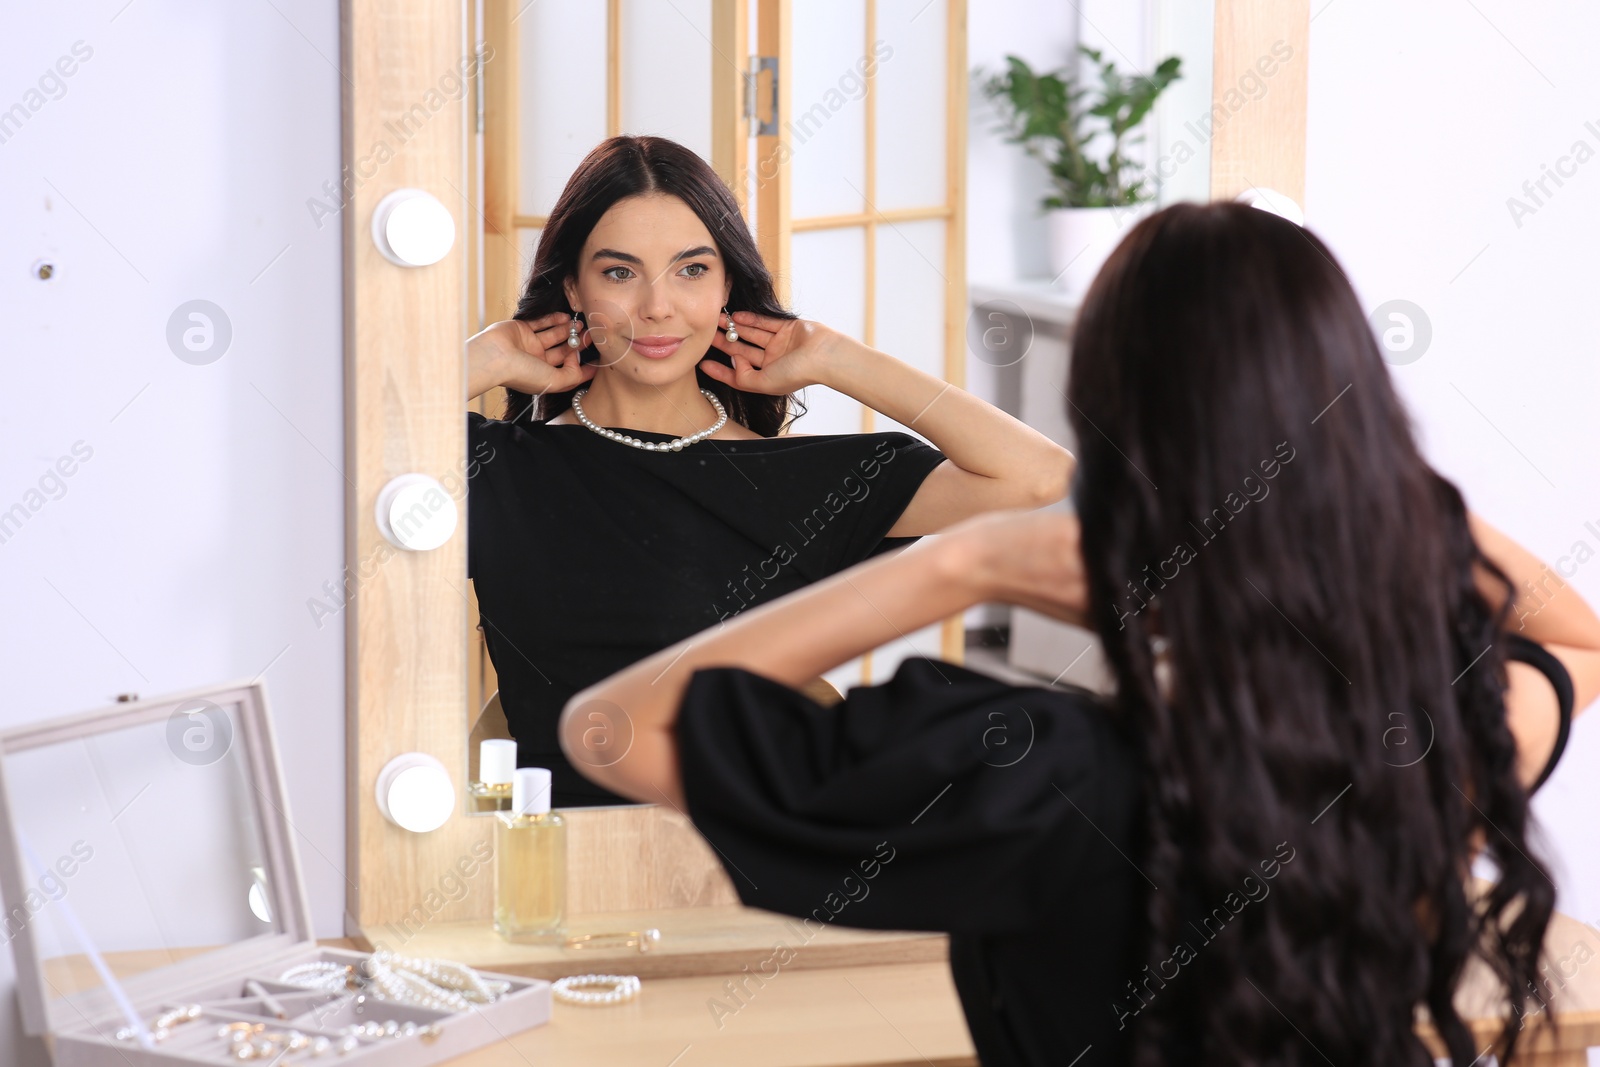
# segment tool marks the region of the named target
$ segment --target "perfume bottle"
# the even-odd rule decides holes
[[[506,739],[487,739],[481,742],[478,779],[469,783],[468,791],[472,801],[470,808],[472,814],[490,814],[511,809],[513,777],[518,746],[515,741]]]
[[[560,934],[565,915],[566,881],[566,821],[551,809],[551,772],[544,768],[517,768],[514,773],[511,810],[495,813],[495,929],[505,939],[518,942],[548,943]]]

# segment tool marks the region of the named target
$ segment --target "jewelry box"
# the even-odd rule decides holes
[[[453,1058],[550,1019],[549,981],[485,972],[435,971],[435,982],[461,979],[464,1001],[443,995],[428,1008],[396,1000],[393,968],[426,963],[317,945],[297,850],[299,831],[289,809],[263,683],[239,680],[0,731],[0,923],[14,955],[23,1025],[51,1044],[56,1067],[152,1067],[175,1064],[218,1065],[259,1058],[272,1064],[382,1064],[386,1067],[420,1067]],[[310,988],[314,972],[336,972],[341,989]]]

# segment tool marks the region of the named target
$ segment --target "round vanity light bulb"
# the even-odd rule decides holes
[[[419,833],[429,832],[445,824],[453,813],[456,805],[456,790],[445,767],[435,756],[414,752],[394,757],[378,775],[376,790],[379,808],[386,818],[401,828]]]
[[[267,893],[264,868],[259,866],[250,867],[252,875],[252,881],[248,894],[248,904],[252,913],[263,923],[272,923],[271,908]]]
[[[258,884],[252,884],[248,892],[248,902],[250,910],[259,921],[266,923],[271,923],[270,912],[261,888]]]
[[[405,188],[389,193],[378,204],[372,218],[372,236],[378,251],[398,266],[417,267],[430,265],[441,260],[450,252],[455,240],[455,223],[448,209],[433,195],[421,189]]]
[[[412,473],[393,478],[380,492],[375,505],[375,520],[382,535],[396,547],[411,551],[425,551],[440,547],[449,540],[457,526],[459,517],[456,503],[440,482],[428,475]]]
[[[1236,200],[1280,216],[1302,227],[1305,221],[1304,211],[1293,198],[1271,189],[1253,187],[1237,195]]]

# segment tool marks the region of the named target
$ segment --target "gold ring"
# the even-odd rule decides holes
[[[567,938],[565,944],[567,948],[604,948],[636,946],[641,953],[649,952],[660,940],[661,934],[658,928],[648,928],[643,931],[634,931],[572,935]]]

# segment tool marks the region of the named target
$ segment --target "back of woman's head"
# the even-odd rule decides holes
[[[693,211],[711,234],[731,284],[727,305],[730,311],[746,310],[773,317],[795,318],[778,300],[772,279],[729,187],[701,157],[676,141],[654,136],[615,135],[590,151],[566,183],[542,230],[531,270],[512,318],[528,322],[557,311],[572,313],[562,282],[575,275],[583,246],[603,214],[627,197],[663,194],[678,197]],[[793,395],[770,395],[736,390],[695,368],[698,386],[716,393],[731,419],[766,437],[777,434],[788,417],[803,414],[805,406]],[[530,412],[532,418],[547,420],[570,408],[574,389],[535,397],[509,388],[503,418],[510,421]],[[580,353],[582,363],[598,362],[601,353],[591,344]],[[713,347],[707,356],[731,367],[729,356]]]
[[[1464,961],[1482,944],[1520,1013],[1530,992],[1554,891],[1528,840],[1527,799],[1514,774],[1514,742],[1504,721],[1503,606],[1492,616],[1472,577],[1475,561],[1510,591],[1510,582],[1476,551],[1459,491],[1424,462],[1356,295],[1327,248],[1308,230],[1252,206],[1177,204],[1141,221],[1115,251],[1087,294],[1073,335],[1068,414],[1078,439],[1077,504],[1094,621],[1117,682],[1121,719],[1143,752],[1147,784],[1142,869],[1151,881],[1147,957],[1131,965],[1128,1001],[1112,1008],[1133,1031],[1139,1062],[1428,1064],[1430,1058],[1414,1034],[1414,1007],[1424,1004],[1460,1067],[1479,1054],[1450,1000]],[[1482,918],[1503,931],[1484,942],[1465,886],[1478,842],[1500,871]],[[1166,689],[1158,687],[1152,642],[1167,644]]]

